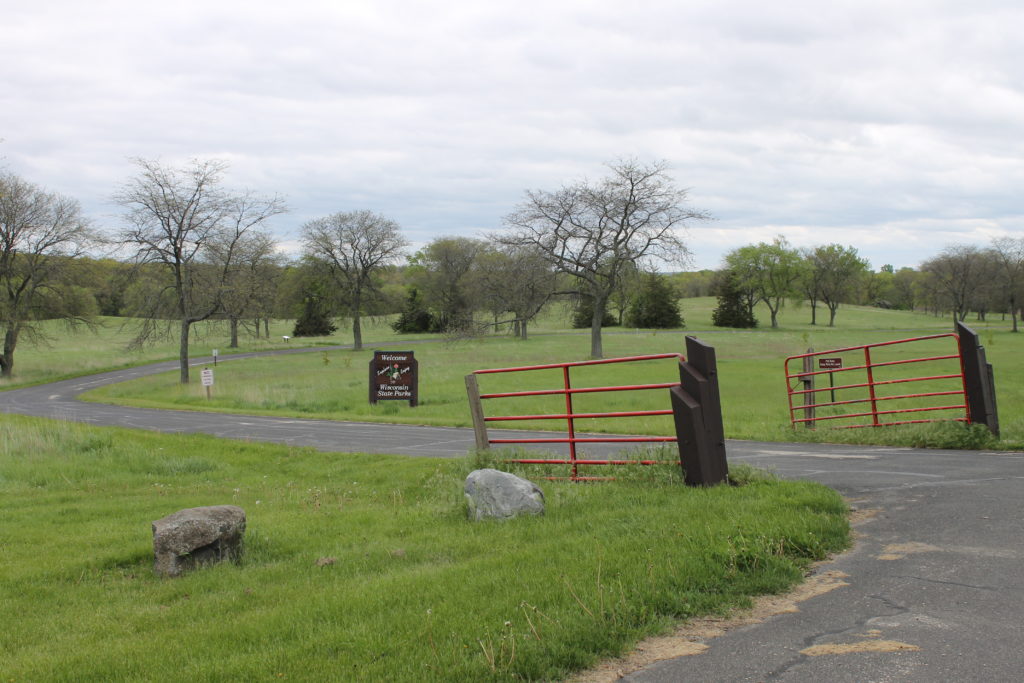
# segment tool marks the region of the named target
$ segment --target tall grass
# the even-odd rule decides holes
[[[553,680],[629,648],[638,638],[663,630],[676,620],[748,603],[750,596],[782,590],[799,580],[807,563],[846,546],[848,531],[842,499],[820,485],[750,477],[747,485],[699,490],[680,486],[677,470],[646,470],[600,486],[545,482],[546,515],[503,523],[468,523],[461,488],[468,469],[486,462],[320,453],[309,450],[6,417],[0,418],[0,608],[5,616],[0,638],[2,680],[339,680],[406,681]],[[157,579],[152,572],[150,521],[185,507],[225,503],[241,505],[249,516],[242,561],[197,571],[175,580]]]

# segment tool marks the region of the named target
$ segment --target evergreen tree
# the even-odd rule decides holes
[[[573,317],[572,324],[573,328],[578,329],[591,328],[592,324],[593,310],[593,298],[586,295],[582,295],[579,300]],[[617,326],[618,323],[614,315],[610,312],[606,311],[602,319],[601,327]]]
[[[719,285],[718,303],[712,315],[712,321],[715,326],[737,328],[753,328],[757,326],[758,322],[746,304],[744,295],[736,275],[731,272],[726,272]]]
[[[337,330],[337,326],[333,324],[329,315],[321,285],[314,285],[307,290],[303,302],[303,309],[293,329],[292,336],[297,337],[328,336]]]
[[[627,314],[627,324],[633,327],[666,329],[683,327],[684,323],[678,308],[676,294],[664,277],[653,272],[644,277],[641,289],[630,304]]]
[[[412,333],[435,332],[441,331],[438,319],[427,310],[417,288],[411,287],[404,308],[399,317],[391,326],[394,331],[400,333]]]

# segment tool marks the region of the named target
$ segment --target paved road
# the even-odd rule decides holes
[[[700,654],[661,661],[622,678],[629,682],[710,681],[864,682],[869,681],[1024,681],[1022,647],[1024,643],[1024,515],[1021,492],[1024,481],[1024,454],[949,451],[728,441],[729,460],[768,467],[787,478],[816,480],[838,489],[864,514],[855,548],[817,571],[843,573],[843,586],[799,604],[799,609],[703,642],[709,647]],[[136,409],[79,402],[78,394],[100,385],[176,368],[175,361],[0,393],[0,411],[170,432],[203,432],[226,437],[304,445],[327,451],[358,451],[444,457],[463,455],[472,446],[472,432],[463,429],[351,423]],[[228,357],[234,363],[252,354]]]

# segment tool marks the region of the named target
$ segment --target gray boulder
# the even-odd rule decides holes
[[[523,514],[542,515],[544,511],[544,496],[540,488],[533,483],[512,474],[492,469],[481,469],[470,472],[465,483],[464,490],[469,508],[469,518],[477,521],[487,518],[507,519]]]
[[[184,509],[152,523],[155,562],[154,570],[157,575],[169,577],[179,576],[183,572],[203,565],[236,558],[240,555],[247,516],[242,508],[232,505],[219,505]]]

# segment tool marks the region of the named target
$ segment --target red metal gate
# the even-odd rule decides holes
[[[947,421],[970,421],[959,335],[947,333],[795,355],[786,359],[785,367],[791,424],[812,427],[823,421],[839,421],[836,427],[851,428]],[[816,381],[828,378],[829,386],[815,386]]]
[[[651,465],[659,462],[651,460],[582,459],[578,457],[577,444],[594,443],[626,443],[677,442],[676,436],[577,436],[576,420],[672,415],[673,409],[638,410],[601,412],[574,412],[573,398],[582,394],[670,389],[680,385],[679,381],[664,383],[573,387],[570,375],[571,368],[672,358],[681,363],[686,359],[679,353],[649,355],[518,367],[478,370],[466,378],[472,405],[480,413],[473,422],[498,422],[544,420],[565,421],[565,436],[537,438],[488,438],[485,429],[477,429],[478,448],[492,444],[568,444],[569,458],[522,458],[509,461],[533,464],[571,464],[571,480],[584,480],[594,478],[579,476],[578,465],[626,465],[630,464]],[[519,373],[540,370],[561,370],[561,386],[556,388],[544,388],[522,391],[480,393],[476,385],[476,376],[500,373]],[[504,398],[549,396],[564,395],[564,411],[555,413],[498,415],[483,417],[479,401]]]

